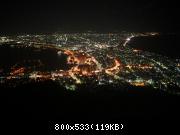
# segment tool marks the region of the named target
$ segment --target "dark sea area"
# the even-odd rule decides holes
[[[129,44],[130,47],[138,49],[155,53],[170,57],[171,58],[176,58],[180,59],[180,54],[179,52],[180,46],[179,42],[180,36],[179,34],[170,33],[172,34],[165,34],[163,33],[157,36],[138,37],[133,37]]]

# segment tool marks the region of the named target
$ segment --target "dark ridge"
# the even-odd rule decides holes
[[[146,94],[147,91],[154,93],[152,89],[148,88],[144,89],[136,87],[130,88],[126,91],[121,90],[121,88],[114,90],[112,88],[104,86],[96,89],[92,89],[91,91],[97,90],[97,92],[90,92],[85,89],[74,91],[68,91],[63,88],[56,83],[49,81],[45,81],[47,82],[32,83],[21,85],[15,88],[6,88],[0,87],[1,93],[0,97],[1,109],[1,117],[4,121],[2,122],[7,123],[11,122],[13,131],[18,130],[22,132],[22,130],[31,131],[37,130],[42,132],[48,129],[49,127],[51,132],[54,131],[54,125],[58,123],[68,124],[75,123],[94,123],[92,124],[101,123],[120,123],[124,124],[125,128],[123,131],[135,129],[150,129],[146,126],[152,126],[153,123],[153,129],[163,127],[163,129],[166,127],[170,128],[170,125],[167,125],[168,122],[178,122],[180,110],[178,108],[180,101],[179,96],[167,94],[161,92],[154,94]],[[171,123],[171,126],[175,124]]]
[[[6,88],[1,87],[1,98],[5,104],[5,105],[9,106],[9,110],[26,114],[30,117],[38,117],[48,119],[72,119],[101,118],[109,119],[118,118],[116,119],[125,118],[134,118],[139,117],[142,119],[150,118],[159,117],[166,115],[169,117],[172,112],[175,112],[179,103],[179,97],[175,95],[167,94],[158,90],[156,91],[152,89],[148,88],[129,87],[126,91],[120,88],[116,89],[113,89],[107,86],[100,87],[87,92],[82,86],[81,90],[79,89],[76,91],[69,91],[65,89],[57,83],[50,81],[45,81],[47,82],[31,83],[20,85],[15,88]],[[19,107],[19,110],[14,109]]]

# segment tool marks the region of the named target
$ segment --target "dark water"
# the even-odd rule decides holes
[[[42,48],[28,47],[24,47],[22,46],[18,47],[18,45],[12,47],[9,45],[1,45],[0,48],[0,68],[3,68],[3,70],[8,72],[13,66],[22,67],[31,68],[31,70],[42,71],[52,71],[58,69],[68,69],[68,65],[66,63],[67,56],[62,54],[61,56],[57,55],[57,52],[58,50],[50,48]]]
[[[159,36],[139,37],[137,37],[133,38],[129,44],[129,46],[133,47],[134,48],[142,50],[156,53],[173,58],[180,58],[180,52],[179,54],[180,44],[179,42],[180,36],[179,34],[163,34]]]

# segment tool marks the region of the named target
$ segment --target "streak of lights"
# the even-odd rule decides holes
[[[136,86],[140,86],[141,87],[145,86],[145,83],[143,82],[132,82],[129,84]]]

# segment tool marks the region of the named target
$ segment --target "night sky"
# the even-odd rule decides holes
[[[178,3],[174,1],[165,2],[157,2],[157,0],[149,1],[145,2],[139,1],[133,1],[127,0],[116,2],[118,1],[107,1],[78,1],[74,2],[70,1],[61,1],[57,2],[51,1],[45,2],[47,1],[41,2],[34,1],[28,2],[7,2],[1,3],[0,14],[0,34],[26,33],[47,32],[64,31],[69,32],[73,31],[78,32],[90,30],[97,31],[154,31],[177,32],[179,27],[179,23],[178,18],[179,12]]]

